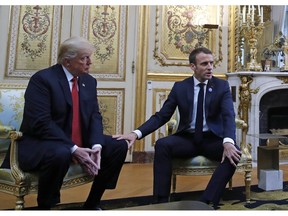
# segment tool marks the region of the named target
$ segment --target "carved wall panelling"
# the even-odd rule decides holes
[[[125,80],[125,64],[126,48],[127,44],[126,40],[127,20],[127,6],[116,5],[110,6],[112,5],[98,6],[84,6],[83,12],[82,35],[95,45],[96,51],[92,56],[92,60],[93,64],[91,66],[90,74],[95,77],[99,80],[117,80],[121,81]]]
[[[28,5],[22,5],[20,6],[11,6],[9,39],[8,46],[8,53],[6,59],[7,64],[6,73],[6,77],[12,78],[21,77],[30,77],[32,74],[40,69],[45,68],[57,62],[57,57],[59,41],[60,36],[62,7],[60,6],[56,6],[34,5],[36,6]]]
[[[169,45],[169,36],[167,22],[167,10],[168,6],[141,6],[139,9],[139,27],[138,32],[141,32],[136,40],[141,41],[138,51],[138,62],[136,66],[137,77],[136,90],[135,121],[135,127],[137,127],[146,121],[154,113],[156,104],[159,105],[158,95],[153,97],[154,89],[171,89],[174,82],[182,80],[193,75],[188,62],[188,54],[182,52],[185,50],[183,45],[181,52],[181,47],[177,48],[173,40],[173,36],[170,37],[171,41]],[[218,24],[220,28],[211,30],[205,34],[203,41],[215,51],[215,57],[221,66],[217,66],[217,70],[214,75],[226,79],[227,68],[225,59],[227,59],[227,50],[223,45],[222,40],[228,39],[228,21],[223,20],[228,18],[228,6],[220,6],[212,9],[213,14],[217,13],[213,21],[201,24]],[[154,151],[153,145],[159,136],[162,136],[162,128],[141,140],[136,142],[134,146],[134,152],[145,152]],[[147,80],[152,81],[154,88],[150,89],[147,88]],[[161,66],[161,61],[160,57],[163,58],[163,63]],[[185,33],[182,33],[183,37],[185,41]],[[208,13],[212,14],[210,9]],[[179,6],[183,10],[184,7]],[[195,25],[195,28],[200,27]],[[187,36],[189,36],[190,31]],[[174,31],[174,36],[176,35]]]
[[[96,50],[91,57],[92,64],[90,70],[90,74],[98,80],[98,89],[101,90],[107,89],[107,92],[119,91],[121,88],[121,104],[119,100],[120,95],[117,95],[117,99],[111,95],[103,97],[99,96],[100,106],[102,106],[102,102],[109,105],[103,107],[111,110],[102,113],[103,115],[104,133],[109,134],[118,134],[127,133],[134,129],[133,125],[134,121],[135,99],[135,77],[132,65],[137,63],[136,57],[138,42],[135,38],[137,34],[136,29],[137,20],[135,15],[137,8],[136,6],[114,5],[84,5],[77,6],[73,12],[77,18],[73,18],[73,22],[76,24],[77,28],[73,27],[72,33],[76,31],[79,27],[79,34],[83,37],[88,39],[94,46]],[[129,151],[127,160],[132,161],[132,155]],[[107,119],[111,125],[107,126]]]
[[[124,113],[124,100],[125,90],[123,89],[108,89],[110,90],[104,89],[98,89],[97,93],[98,95],[98,100],[100,111],[102,115],[103,118],[102,123],[103,121],[104,134],[111,135],[118,134],[122,134],[123,132]]]
[[[206,6],[202,5],[190,6],[176,6],[156,6],[156,23],[155,42],[154,57],[161,66],[189,66],[188,59],[187,61],[190,52],[195,48],[201,46],[205,46],[212,50],[215,55],[215,65],[220,64],[223,58],[222,49],[222,36],[223,14],[223,6]],[[218,29],[209,30],[203,26],[205,24],[215,24],[219,25]]]
[[[149,35],[151,34],[151,30],[149,24],[151,14],[150,13],[150,6],[139,6],[139,10],[138,15],[139,19],[138,23],[139,25],[137,30],[138,32],[136,40],[140,42],[137,48],[136,67],[136,86],[135,93],[136,91],[135,106],[135,115],[134,128],[135,128],[142,124],[145,120],[146,113],[146,109],[147,81],[147,72],[148,60],[147,56],[148,52],[148,46],[150,46],[149,42]],[[135,143],[134,147],[134,151],[143,152],[145,149],[145,145],[144,138]]]
[[[153,106],[152,112],[153,114],[158,111],[160,110],[169,94],[171,89],[161,88],[154,88],[153,91],[153,99],[152,104],[153,102],[152,108]],[[156,141],[160,138],[166,136],[166,125],[164,125],[153,133],[152,132],[151,141],[151,145],[154,146]]]
[[[193,72],[191,69],[191,72],[186,74],[181,74],[183,73],[176,74],[162,73],[160,74],[156,72],[150,72],[147,77],[148,80],[159,81],[167,81],[174,82],[184,80],[186,78],[193,76]],[[214,74],[214,76],[223,79],[227,79],[227,78],[224,72],[220,74]]]

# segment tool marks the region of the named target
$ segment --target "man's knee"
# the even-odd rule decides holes
[[[50,157],[50,161],[54,163],[55,164],[63,163],[70,164],[72,156],[71,153],[70,149],[66,148],[62,148],[58,147],[60,148],[55,148],[50,150],[48,155],[47,156],[48,160]]]
[[[113,153],[122,154],[126,156],[128,149],[128,142],[127,144],[126,140],[118,140],[114,138],[112,138],[112,136],[105,135],[105,146],[103,148],[102,152],[106,155],[111,155]]]
[[[157,151],[165,149],[169,147],[170,142],[168,138],[166,137],[162,138],[161,138],[156,141],[155,146],[155,151]]]

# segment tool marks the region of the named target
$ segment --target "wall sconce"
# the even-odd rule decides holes
[[[205,24],[204,23],[203,28],[212,29],[218,29],[219,25],[215,24]]]

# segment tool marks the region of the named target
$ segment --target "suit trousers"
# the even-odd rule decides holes
[[[199,156],[197,155],[202,155],[210,159],[221,162],[224,148],[223,145],[223,139],[215,135],[211,132],[206,132],[203,137],[203,142],[199,144],[193,143],[193,133],[185,132],[179,132],[177,133],[157,140],[155,147],[154,164],[154,177],[153,194],[156,200],[165,197],[169,197],[170,193],[172,172],[172,158],[182,157],[180,158]],[[218,204],[227,184],[233,175],[236,169],[226,157],[224,162],[219,164],[212,176],[200,200],[208,202],[212,202],[216,205]]]
[[[50,208],[60,202],[60,190],[65,176],[72,161],[72,157],[70,149],[61,142],[56,140],[47,140],[41,142],[41,148],[35,147],[33,154],[40,154],[42,159],[37,163],[31,163],[31,161],[25,161],[24,155],[19,157],[19,163],[21,170],[29,172],[34,171],[39,173],[38,198],[37,196],[38,207]],[[91,199],[93,199],[93,191],[105,190],[107,187],[112,189],[116,187],[117,181],[123,164],[125,160],[128,148],[127,144],[125,140],[118,141],[110,136],[105,136],[105,144],[102,149],[101,154],[101,168],[97,176],[95,176],[90,193],[91,194]]]

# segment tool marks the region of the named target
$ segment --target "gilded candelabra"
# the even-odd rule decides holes
[[[283,47],[282,45],[284,56],[284,65],[281,69],[281,71],[286,71],[284,72],[288,71],[288,38],[285,37],[285,41]]]
[[[258,7],[258,14],[259,15],[255,16],[256,19],[254,19],[254,12],[255,14],[256,8],[253,6],[248,6],[248,12],[246,16],[246,6],[243,6],[242,20],[243,20],[241,28],[241,32],[243,33],[245,39],[248,41],[250,58],[249,63],[248,61],[246,70],[251,71],[262,71],[262,67],[260,63],[257,62],[257,48],[256,48],[259,37],[262,35],[264,27],[263,18],[263,8]]]

